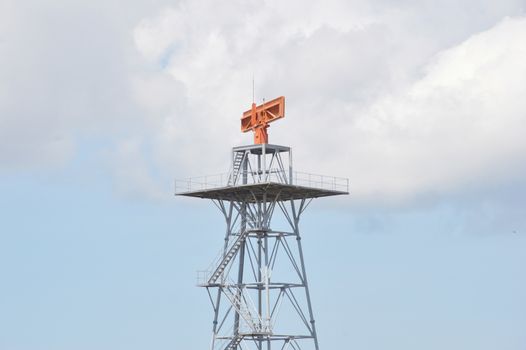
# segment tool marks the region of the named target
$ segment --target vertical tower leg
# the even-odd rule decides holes
[[[224,241],[223,251],[222,255],[224,260],[227,253],[227,249],[228,247],[232,229],[232,219],[233,211],[234,207],[232,202],[228,203],[228,209],[223,202],[218,202],[217,206],[219,207],[225,218],[227,228],[226,231]],[[211,344],[211,350],[214,350],[218,329],[218,322],[219,312],[221,304],[221,290],[222,289],[218,288],[215,300],[216,300],[215,304],[212,303],[214,310],[213,328],[212,331],[213,332]],[[207,287],[207,291],[211,299],[210,288]]]
[[[291,201],[291,206],[293,214],[294,220],[294,227],[298,249],[302,274],[308,309],[311,327],[311,331],[313,338],[316,350],[319,350],[319,348],[314,317],[312,307],[307,277],[304,259],[302,246],[301,241],[301,237],[299,229],[299,222],[300,216],[305,204],[305,200],[302,200],[300,207],[299,212],[297,212],[295,206],[294,201]]]

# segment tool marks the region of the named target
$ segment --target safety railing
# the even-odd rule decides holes
[[[345,178],[323,175],[309,173],[303,172],[292,172],[292,183],[297,186],[330,190],[345,192],[349,192],[349,179]]]
[[[180,194],[191,192],[216,189],[227,187],[267,183],[271,183],[286,184],[311,188],[345,192],[349,192],[349,180],[345,178],[294,171],[290,172],[279,169],[270,169],[266,171],[253,171],[239,172],[233,175],[232,172],[201,176],[175,180],[175,193]]]

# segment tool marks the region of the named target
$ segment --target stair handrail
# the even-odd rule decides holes
[[[249,293],[244,293],[245,288],[229,279],[229,283],[222,286],[222,290],[229,300],[237,313],[242,317],[252,331],[258,333],[271,333],[271,325],[267,324],[263,318],[258,313],[254,303]],[[231,292],[230,288],[236,289],[236,294]],[[248,299],[249,305],[243,301]],[[258,316],[253,316],[251,309],[256,315]],[[237,292],[239,292],[239,301],[238,299]],[[244,309],[240,308],[244,305]]]
[[[213,270],[212,270],[208,280],[208,284],[214,284],[220,276],[215,277],[217,273],[220,269],[224,262],[225,263],[225,267],[223,269],[219,274],[223,274],[226,267],[235,257],[244,241],[248,235],[250,231],[246,230],[240,234],[227,249],[225,254],[222,257]],[[228,255],[235,249],[231,257]],[[238,247],[235,246],[240,243]],[[228,261],[225,262],[228,258]]]

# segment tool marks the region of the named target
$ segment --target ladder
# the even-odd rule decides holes
[[[229,263],[237,254],[241,246],[245,241],[250,231],[246,230],[240,234],[221,261],[217,267],[211,275],[208,280],[208,285],[216,283],[219,278],[223,273]]]
[[[231,176],[230,174],[228,185],[235,185],[241,169],[241,166],[245,157],[245,153],[243,152],[236,152],[233,161],[233,166]]]

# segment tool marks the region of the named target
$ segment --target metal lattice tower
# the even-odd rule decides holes
[[[224,244],[217,258],[206,271],[198,271],[198,285],[206,289],[214,311],[211,350],[257,349],[261,350],[282,349],[319,349],[302,247],[299,225],[301,215],[314,198],[337,195],[348,194],[348,179],[294,172],[292,165],[292,153],[289,147],[267,144],[233,147],[231,168],[228,173],[176,181],[176,195],[211,199],[224,216],[226,223]]]

